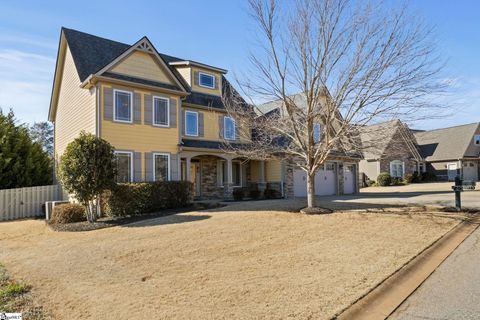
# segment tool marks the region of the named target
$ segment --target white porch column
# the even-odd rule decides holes
[[[265,162],[266,161],[263,160],[259,161],[259,183],[265,183]]]
[[[191,183],[191,168],[190,170],[191,164],[191,157],[186,157],[185,165],[186,175],[186,181],[190,181]]]
[[[232,159],[228,159],[226,160],[227,168],[227,184],[231,185],[229,186],[233,185],[232,165]]]
[[[265,169],[265,162],[266,161],[262,160],[258,162],[259,164],[259,173],[258,171],[259,176],[258,187],[259,191],[263,192],[266,188],[266,184]]]
[[[225,164],[226,162],[226,169],[227,180],[224,184],[224,198],[228,199],[232,198],[233,194],[232,196],[233,188],[232,189],[233,184],[232,165],[232,160],[231,158],[227,158]]]

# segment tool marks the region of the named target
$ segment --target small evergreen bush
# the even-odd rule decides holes
[[[390,186],[392,182],[392,178],[390,174],[386,172],[383,172],[379,174],[377,178],[377,182],[379,186]]]

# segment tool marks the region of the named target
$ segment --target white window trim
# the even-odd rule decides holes
[[[152,114],[152,124],[153,126],[162,127],[169,127],[170,125],[170,99],[163,97],[157,96],[153,96],[152,99],[152,109],[153,107]],[[156,114],[155,99],[163,100],[167,102],[167,124],[159,124],[155,123],[155,116]]]
[[[405,176],[405,163],[403,161],[399,160],[393,160],[391,161],[390,162],[390,175],[395,178],[404,178]],[[400,177],[394,177],[393,174],[393,166],[394,162],[399,163],[397,164],[401,163],[402,165],[402,176]]]
[[[224,122],[223,135],[225,140],[232,140],[230,141],[236,140],[236,122],[234,118],[225,116],[227,117],[224,117]],[[233,123],[233,138],[227,138],[226,136],[227,128],[226,124],[228,119],[232,121]]]
[[[130,91],[121,90],[117,89],[114,89],[113,92],[113,118],[114,122],[129,123],[133,123],[133,93]],[[130,100],[130,119],[129,121],[125,120],[118,120],[116,117],[116,98],[117,100],[116,94],[117,92],[129,94]]]
[[[215,89],[216,79],[216,77],[212,74],[201,72],[199,72],[198,77],[199,77],[198,82],[199,86],[202,87],[210,89]],[[213,86],[203,85],[202,85],[201,81],[201,77],[202,75],[212,77],[213,79],[213,83],[212,81]]]
[[[199,135],[199,125],[198,112],[194,111],[185,111],[185,122],[184,120],[185,126],[185,135],[187,136],[191,136],[198,137]],[[189,114],[195,114],[196,118],[196,133],[194,134],[189,134],[187,128],[188,130],[187,121],[187,115]]]
[[[129,182],[133,182],[134,163],[133,151],[127,151],[117,150],[119,151],[114,151],[114,153],[115,155],[120,154],[128,154],[130,157],[130,173]]]
[[[171,161],[170,154],[168,153],[153,153],[153,181],[156,181],[156,156],[167,156],[168,163],[167,180],[170,181],[171,179]]]

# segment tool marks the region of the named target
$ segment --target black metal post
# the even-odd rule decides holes
[[[457,210],[457,211],[461,211],[461,193],[463,190],[463,180],[457,175],[455,178],[455,186],[452,186],[453,191],[454,189],[455,195],[455,206]]]
[[[455,206],[457,210],[457,211],[461,211],[461,190],[460,188],[456,188],[455,191]]]

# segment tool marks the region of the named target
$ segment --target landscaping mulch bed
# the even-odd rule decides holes
[[[62,232],[80,232],[97,230],[112,227],[119,226],[132,223],[174,214],[218,208],[223,206],[225,206],[219,203],[195,203],[191,206],[183,208],[164,210],[159,212],[123,217],[103,217],[92,223],[87,221],[65,224],[54,224],[47,221],[47,224],[52,230]]]

